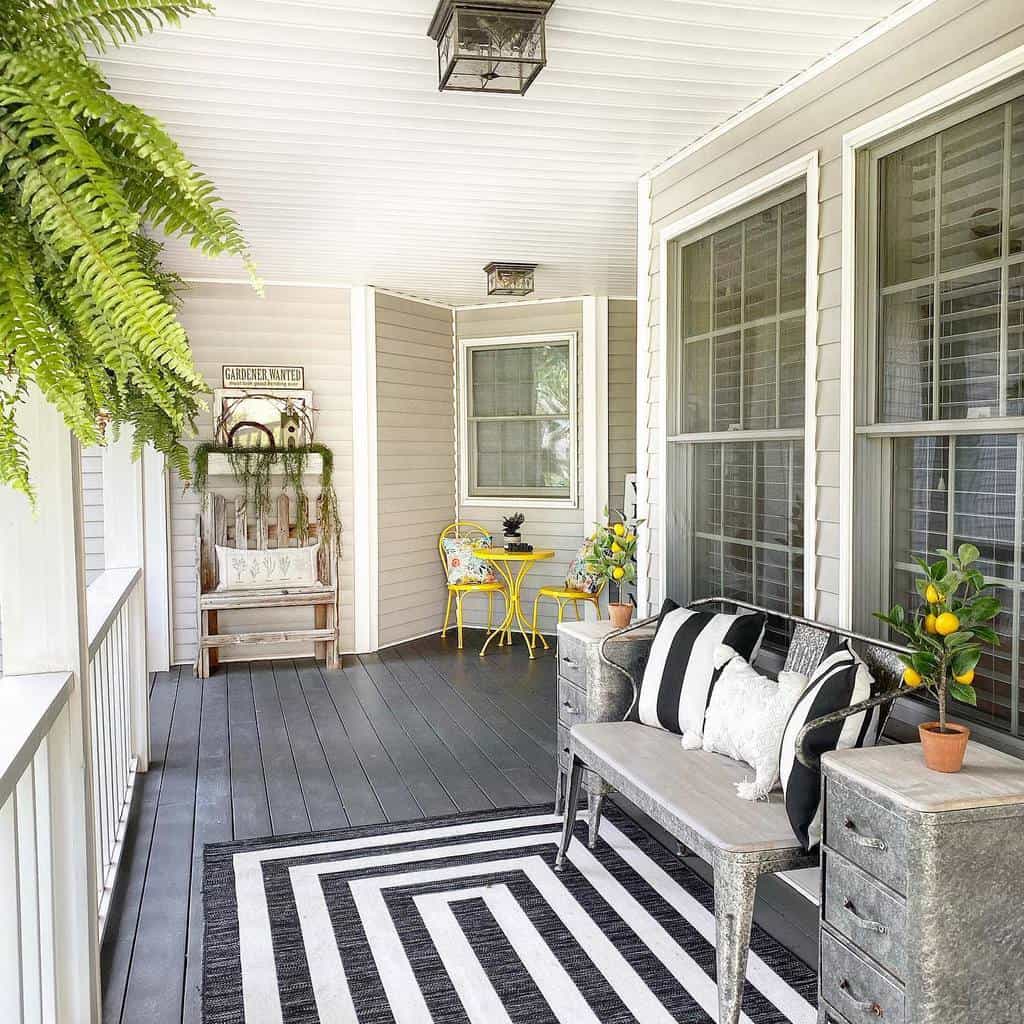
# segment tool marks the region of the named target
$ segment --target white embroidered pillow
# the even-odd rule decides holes
[[[250,590],[310,587],[319,583],[317,566],[320,543],[311,546],[292,548],[266,549],[238,549],[216,545],[216,553],[218,568],[218,590]]]
[[[730,647],[721,644],[715,652],[715,667],[721,670],[712,692],[704,723],[703,750],[722,754],[749,765],[756,771],[754,780],[737,784],[737,793],[742,799],[754,800],[766,797],[779,783],[779,746],[787,723],[808,682],[807,677],[795,672],[780,672],[778,682],[764,677]]]

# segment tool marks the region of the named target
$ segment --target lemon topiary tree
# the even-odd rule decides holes
[[[626,518],[622,513],[614,513],[613,517],[607,518],[604,522],[596,524],[596,530],[592,540],[589,556],[584,560],[588,571],[609,581],[616,589],[617,603],[622,604],[623,588],[635,582],[637,577],[636,554],[639,528],[643,520]]]
[[[937,551],[938,560],[931,563],[917,558],[922,574],[915,581],[922,603],[913,613],[897,605],[885,613],[875,612],[875,616],[908,641],[910,654],[900,656],[904,666],[903,680],[909,690],[924,688],[934,696],[938,704],[940,732],[947,732],[947,697],[976,707],[977,695],[973,684],[983,645],[998,645],[999,637],[989,623],[999,615],[1002,605],[997,598],[984,592],[987,588],[982,574],[974,565],[980,557],[978,547],[963,543],[955,554],[942,548]]]
[[[156,27],[209,8],[203,0],[0,0],[0,482],[32,495],[27,448],[17,426],[17,410],[35,384],[85,446],[101,442],[106,423],[132,425],[137,453],[147,443],[165,453],[184,479],[190,475],[187,453],[180,441],[199,409],[205,385],[195,368],[185,332],[177,319],[174,300],[176,280],[159,268],[159,245],[143,234],[146,227],[171,236],[182,236],[207,255],[233,254],[249,265],[247,246],[233,217],[220,203],[210,182],[198,172],[156,119],[115,97],[88,52],[127,42]]]

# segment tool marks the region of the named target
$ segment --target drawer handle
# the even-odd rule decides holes
[[[579,667],[578,662],[567,656],[563,656],[562,661],[569,667],[574,669]]]
[[[884,925],[861,916],[857,911],[850,897],[845,897],[843,901],[843,908],[848,911],[853,918],[855,923],[866,930],[874,931],[881,935],[888,935],[888,928]]]
[[[571,749],[567,746],[566,746],[562,748],[562,752],[565,754],[569,754]]]
[[[856,825],[849,817],[844,820],[843,826],[850,834],[849,838],[858,846],[884,851],[888,849],[887,843],[883,840],[872,837],[859,835],[856,830]]]
[[[565,708],[571,710],[573,709],[573,704],[569,701],[564,701],[562,705]]]
[[[845,979],[840,982],[839,988],[850,1004],[863,1012],[870,1013],[875,1016],[880,1018],[884,1016],[883,1008],[876,1002],[872,1000],[858,1000],[852,993],[849,981]]]

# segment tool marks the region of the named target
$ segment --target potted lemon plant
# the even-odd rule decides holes
[[[613,522],[611,518],[602,523],[598,524],[586,563],[588,571],[606,580],[615,587],[617,602],[609,602],[609,616],[615,628],[625,628],[632,621],[633,603],[623,600],[623,588],[636,580],[636,554],[638,529],[644,520],[630,519],[618,512],[619,520]]]
[[[925,762],[933,771],[958,772],[962,766],[970,733],[968,727],[947,721],[947,704],[950,697],[967,705],[977,706],[977,695],[973,684],[982,644],[999,645],[998,635],[989,623],[999,615],[1002,605],[996,597],[982,592],[987,588],[982,573],[972,566],[981,555],[973,544],[962,544],[955,554],[942,548],[937,551],[938,560],[930,564],[922,559],[916,559],[923,573],[915,582],[922,603],[912,615],[898,604],[886,613],[876,612],[875,616],[908,641],[909,654],[899,656],[904,665],[903,679],[907,692],[923,688],[934,696],[938,705],[939,721],[920,724],[919,729]]]

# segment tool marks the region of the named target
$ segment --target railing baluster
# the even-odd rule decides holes
[[[44,1024],[57,1024],[56,998],[56,974],[54,920],[53,868],[49,750],[50,738],[45,736],[33,760],[33,770],[36,802],[35,813],[35,827],[37,842],[38,909],[39,919],[41,1014]]]
[[[15,792],[0,808],[0,921],[5,922],[0,929],[0,1021],[21,1021],[22,1005],[21,919],[17,807],[17,796]]]
[[[39,912],[38,859],[36,827],[36,798],[34,774],[30,765],[17,784],[17,799],[16,803],[19,879],[19,895],[21,914],[22,1001],[24,1024],[41,1024],[42,1005]]]

